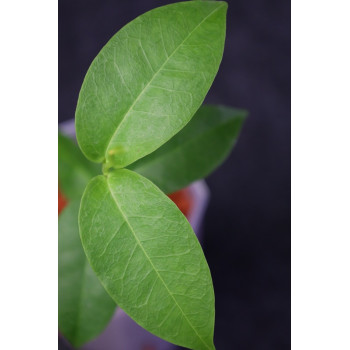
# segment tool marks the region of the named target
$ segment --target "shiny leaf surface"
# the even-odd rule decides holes
[[[107,176],[98,176],[89,183],[82,199],[79,217],[80,233],[84,249],[92,267],[106,289],[122,309],[143,327],[158,336],[173,343],[196,350],[213,349],[214,309],[214,294],[210,272],[200,245],[189,223],[173,202],[151,182],[140,175],[128,170],[114,170]]]
[[[121,168],[154,151],[185,126],[202,103],[217,73],[223,52],[225,37],[225,27],[227,3],[219,1],[186,1],[157,8],[142,15],[125,26],[108,42],[95,59],[89,69],[82,86],[76,110],[76,128],[78,142],[86,157],[95,162],[106,162],[106,167]]]
[[[245,111],[222,106],[202,106],[197,112],[190,122],[176,135],[169,141],[154,152],[130,165],[129,169],[133,170],[146,177],[150,180],[166,193],[171,193],[187,186],[194,181],[204,177],[208,175],[224,161],[235,144],[244,120],[247,114]]]

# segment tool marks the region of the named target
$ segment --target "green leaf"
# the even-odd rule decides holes
[[[106,167],[121,168],[154,151],[185,126],[202,103],[215,77],[222,57],[225,38],[225,28],[227,4],[223,2],[209,1],[205,2],[193,1],[186,1],[157,8],[140,16],[125,26],[108,42],[95,59],[88,71],[81,89],[76,111],[76,127],[78,143],[86,157],[95,162],[106,162]]]
[[[108,292],[125,312],[144,328],[167,341],[196,350],[215,349],[213,343],[214,313],[214,294],[210,272],[200,245],[189,223],[173,202],[151,182],[140,175],[126,169],[112,171],[108,176],[97,176],[89,183],[82,199],[79,217],[80,233],[84,249],[92,267]]]
[[[176,135],[159,149],[147,156],[130,165],[129,169],[133,170],[146,177],[159,187],[166,193],[174,192],[187,186],[194,181],[204,177],[208,175],[220,165],[228,155],[235,143],[237,139],[244,120],[247,114],[246,111],[220,106],[202,106],[197,112],[190,122]]]
[[[71,139],[58,132],[58,176],[60,189],[67,199],[80,199],[89,180],[93,177],[101,173],[101,167],[98,165],[87,160],[81,152],[77,144]]]
[[[109,322],[116,309],[116,304],[107,293],[91,268],[86,258],[79,235],[78,221],[79,201],[73,201],[66,207],[60,215],[58,221],[58,313],[58,320],[59,330],[63,335],[73,346],[78,347],[91,340],[102,332]]]

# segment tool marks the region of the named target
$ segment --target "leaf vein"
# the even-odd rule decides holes
[[[128,220],[127,219],[120,207],[117,200],[114,195],[110,187],[110,185],[107,178],[107,185],[108,187],[115,204],[119,212],[120,212],[128,226],[129,226],[130,230],[133,235],[135,240],[136,240],[137,244],[141,249],[147,259],[151,265],[157,276],[164,286],[171,298],[172,298],[184,317],[187,322],[189,325],[193,330],[202,343],[210,350],[210,348],[197,331],[192,324],[177,301],[175,297],[171,291],[169,289],[167,285],[161,276],[147,253],[144,248]]]
[[[112,141],[123,123],[127,118],[127,117],[133,109],[133,108],[142,96],[152,82],[158,74],[164,67],[169,61],[171,58],[189,37],[196,31],[199,26],[217,11],[225,5],[220,5],[222,6],[219,6],[205,17],[202,21],[197,24],[196,26],[186,37],[168,57],[156,72],[139,94],[128,110],[125,114],[123,118],[114,132],[111,137],[106,148],[106,153],[105,157],[107,158],[107,153],[112,142]]]

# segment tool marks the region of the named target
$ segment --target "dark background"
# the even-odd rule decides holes
[[[220,70],[206,99],[207,103],[217,103],[248,109],[250,114],[236,147],[227,161],[207,179],[211,192],[211,199],[204,226],[204,249],[212,274],[216,297],[216,312],[215,343],[218,350],[243,349],[290,349],[290,134],[290,0],[229,0],[226,47]],[[105,43],[124,25],[146,11],[173,1],[138,0],[59,0],[59,122],[73,118],[79,91],[84,76],[91,62]]]

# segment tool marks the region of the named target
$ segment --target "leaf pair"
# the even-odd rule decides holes
[[[227,5],[222,2],[185,2],[158,8],[139,17],[120,30],[107,44],[93,62],[85,78],[79,97],[76,113],[76,129],[78,142],[85,155],[92,161],[104,163],[105,177],[97,177],[90,182],[83,195],[79,218],[80,233],[85,252],[92,267],[110,295],[132,318],[149,331],[173,343],[195,349],[213,349],[214,311],[214,294],[209,269],[202,251],[188,222],[174,204],[156,187],[148,180],[129,170],[118,170],[153,152],[177,133],[186,125],[200,106],[216,75],[222,56],[225,37],[225,17]]]
[[[99,280],[92,277],[92,271],[82,248],[79,236],[78,219],[79,200],[89,180],[99,173],[99,166],[90,162],[84,158],[77,146],[72,140],[59,133],[58,137],[59,185],[66,198],[73,202],[64,211],[59,218],[59,327],[61,332],[73,345],[78,346],[85,343],[96,336],[104,329],[116,307],[114,302],[108,302],[111,298],[104,290]],[[135,171],[145,176],[164,191],[169,193],[186,186],[198,178],[202,178],[212,171],[229,153],[237,137],[246,113],[240,110],[218,106],[202,106],[184,129],[158,150],[129,167]],[[102,302],[88,294],[89,289],[102,291],[100,295]],[[88,270],[89,282],[84,284],[87,291],[82,290],[81,280],[87,280],[86,272]],[[76,291],[82,292],[77,296]]]
[[[191,122],[184,128],[201,104],[216,74],[222,57],[225,35],[225,17],[227,5],[223,2],[193,2],[189,1],[161,7],[142,15],[121,29],[107,44],[92,63],[82,86],[76,112],[76,129],[78,142],[87,159],[103,163],[104,174],[90,180],[82,198],[79,216],[80,237],[88,260],[102,284],[116,303],[144,328],[173,343],[194,349],[213,349],[214,313],[214,293],[209,269],[200,246],[188,222],[175,205],[156,185],[166,192],[172,192],[209,173],[225,158],[233,144],[243,121],[244,113],[222,107],[202,107]],[[97,301],[92,298],[80,300],[82,308]],[[81,193],[80,186],[65,187],[73,192]],[[166,142],[183,128],[182,132]]]

